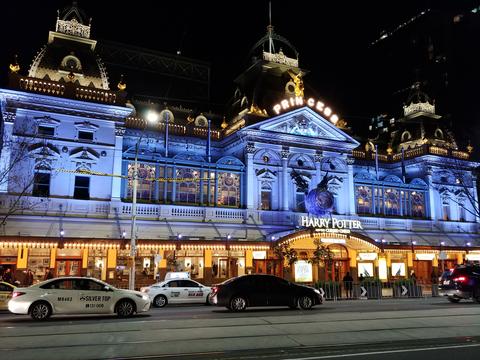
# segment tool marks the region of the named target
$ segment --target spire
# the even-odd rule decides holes
[[[17,73],[20,69],[20,65],[18,63],[18,57],[16,53],[14,56],[14,61],[9,66],[10,71],[13,73]]]
[[[269,40],[269,53],[273,54],[274,53],[273,36],[272,15],[271,17],[271,1],[269,1],[269,24],[267,27],[267,32]]]
[[[124,76],[122,73],[121,76],[119,83],[118,82],[117,87],[120,91],[124,91],[125,90],[127,86],[125,82],[124,81]]]
[[[78,7],[77,2],[73,0],[72,5],[62,10],[61,12],[57,10],[56,32],[63,33],[69,35],[85,38],[90,38],[91,23],[91,19],[86,16],[85,12]]]

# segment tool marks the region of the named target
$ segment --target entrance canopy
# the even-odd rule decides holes
[[[277,245],[289,243],[292,247],[304,249],[315,249],[316,247],[314,240],[319,239],[323,245],[336,244],[342,244],[354,250],[369,251],[381,251],[379,245],[372,239],[364,235],[354,232],[348,234],[336,233],[330,233],[313,231],[309,229],[304,229],[280,238],[276,243]]]

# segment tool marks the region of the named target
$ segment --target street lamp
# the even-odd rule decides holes
[[[137,215],[136,210],[137,197],[138,177],[138,155],[141,142],[144,136],[143,132],[142,134],[138,139],[135,145],[135,154],[132,178],[133,183],[132,186],[132,199],[131,220],[131,224],[130,259],[131,263],[129,275],[129,289],[134,291],[135,287],[135,268],[136,246],[136,219]],[[160,115],[156,111],[150,110],[146,116],[147,122],[153,124],[157,122]],[[126,150],[129,151],[130,149]]]

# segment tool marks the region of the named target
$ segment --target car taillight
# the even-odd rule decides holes
[[[211,294],[213,295],[217,293],[219,289],[217,286],[213,286],[215,287],[212,287]]]
[[[12,294],[12,298],[15,298],[25,294],[25,292],[14,291]]]
[[[461,277],[457,277],[452,280],[455,282],[466,282],[468,280],[467,277],[463,276],[459,276]]]

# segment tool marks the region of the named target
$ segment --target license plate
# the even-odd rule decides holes
[[[450,284],[450,280],[444,280],[443,284],[445,285],[449,285]]]

